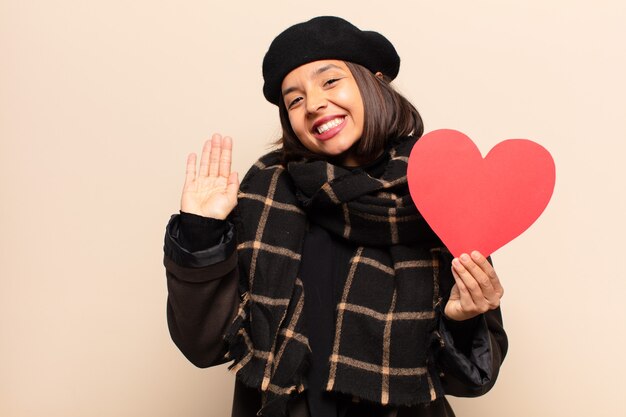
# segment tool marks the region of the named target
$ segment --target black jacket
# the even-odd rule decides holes
[[[168,292],[167,315],[169,328],[172,339],[186,357],[198,367],[207,367],[227,362],[224,357],[227,347],[222,338],[237,312],[239,304],[237,259],[233,226],[229,222],[203,218],[184,213],[172,217],[167,227],[164,250]],[[487,392],[494,384],[507,349],[507,339],[502,324],[500,310],[496,309],[474,319],[458,322],[442,319],[439,325],[442,343],[437,359],[446,393],[455,396],[478,396]],[[445,398],[425,406],[395,408],[370,405],[355,405],[345,412],[345,416],[408,417],[446,417],[454,415]],[[260,393],[237,382],[235,388],[232,417],[254,417],[260,407]],[[290,407],[290,417],[310,417],[305,394],[295,398]]]

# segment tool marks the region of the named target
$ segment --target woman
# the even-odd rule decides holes
[[[454,416],[444,395],[478,396],[491,389],[508,346],[498,307],[503,290],[490,263],[477,251],[454,259],[420,216],[409,196],[406,180],[407,156],[424,129],[418,111],[388,84],[398,73],[400,60],[389,40],[378,33],[362,31],[338,17],[320,17],[288,28],[273,41],[263,61],[264,97],[278,106],[283,132],[279,149],[260,158],[239,186],[236,172],[230,172],[232,139],[216,135],[204,145],[198,172],[195,153],[189,156],[180,214],[171,218],[165,238],[165,263],[168,281],[168,322],[173,340],[194,365],[205,367],[233,360],[232,370],[238,372],[232,416],[295,416],[299,417],[412,416]]]

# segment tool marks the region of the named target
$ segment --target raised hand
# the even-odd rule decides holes
[[[466,320],[496,308],[500,305],[500,300],[503,295],[504,290],[494,269],[484,256],[477,251],[473,251],[471,255],[463,254],[452,261],[452,272],[456,282],[451,291],[449,299],[444,310],[445,317],[459,321]]]
[[[201,156],[199,171],[196,171],[196,162],[197,158],[195,153],[189,154],[187,159],[186,176],[181,199],[181,211],[215,219],[225,219],[237,204],[237,195],[239,184],[237,172],[231,172],[232,144],[232,139],[226,136],[222,138],[220,134],[214,134],[211,140],[207,140],[204,145]]]

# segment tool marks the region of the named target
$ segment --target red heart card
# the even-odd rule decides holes
[[[525,231],[541,214],[551,198],[555,182],[555,165],[550,153],[540,145],[527,139],[512,139],[499,142],[483,159],[479,150],[469,137],[455,130],[443,129],[430,132],[419,139],[413,148],[409,158],[407,174],[410,193],[418,210],[454,256],[478,250],[486,257]]]

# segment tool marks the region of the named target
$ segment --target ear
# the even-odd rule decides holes
[[[380,79],[383,79],[383,75],[382,72],[379,71],[375,73],[375,76]]]

